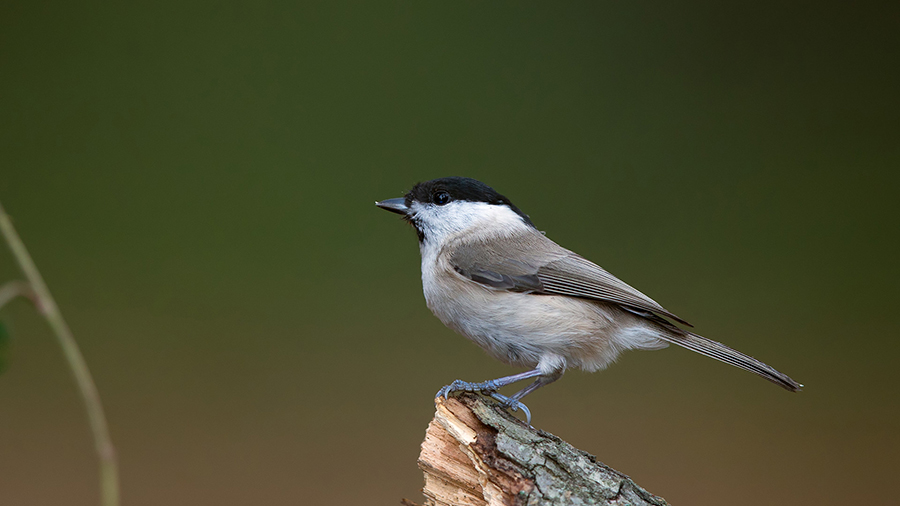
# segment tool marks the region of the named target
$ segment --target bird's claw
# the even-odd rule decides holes
[[[501,394],[496,391],[497,385],[493,380],[477,383],[468,382],[457,379],[440,389],[435,396],[436,399],[445,398],[449,398],[452,393],[462,391],[467,392],[478,393],[489,396],[500,402],[502,407],[509,409],[515,412],[521,409],[526,417],[526,422],[530,427],[531,423],[531,413],[527,406],[515,399]]]
[[[443,387],[438,391],[435,397],[438,398],[449,398],[450,394],[462,391],[476,393],[480,393],[489,395],[495,391],[496,387],[492,381],[487,381],[480,383],[467,382],[458,379]]]
[[[501,406],[514,412],[518,411],[520,408],[526,416],[526,421],[527,425],[531,426],[531,413],[525,404],[517,400],[492,391],[489,396],[500,402]]]

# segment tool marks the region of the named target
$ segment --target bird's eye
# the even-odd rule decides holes
[[[451,197],[449,193],[445,191],[440,191],[433,194],[433,201],[435,204],[443,206],[451,201]]]

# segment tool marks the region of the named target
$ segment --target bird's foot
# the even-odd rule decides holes
[[[515,412],[521,409],[526,417],[526,422],[530,427],[531,417],[531,413],[527,406],[515,399],[501,394],[496,391],[500,386],[495,380],[490,380],[478,383],[455,380],[450,384],[445,386],[437,392],[436,398],[448,398],[452,393],[459,392],[465,392],[478,393],[489,396],[500,402],[502,407],[509,409]]]
[[[445,386],[438,391],[436,395],[436,399],[441,397],[448,398],[453,392],[465,392],[480,393],[490,395],[496,391],[501,386],[497,384],[496,380],[490,380],[478,383],[472,382],[468,382],[457,379],[450,384]]]
[[[531,413],[528,407],[519,401],[513,398],[505,396],[496,392],[490,392],[488,395],[501,403],[502,406],[515,412],[521,409],[526,417],[526,424],[531,427]]]

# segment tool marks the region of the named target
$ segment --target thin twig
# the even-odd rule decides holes
[[[7,303],[20,296],[28,298],[33,304],[37,305],[37,295],[27,282],[15,280],[17,281],[10,281],[0,286],[0,309],[2,309]]]
[[[0,230],[35,295],[36,304],[47,321],[58,340],[76,381],[79,390],[83,399],[99,460],[101,502],[102,506],[119,506],[119,489],[117,460],[99,395],[86,363],[68,326],[62,316],[41,275],[14,228],[11,220],[0,203]]]

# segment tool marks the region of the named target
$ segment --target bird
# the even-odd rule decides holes
[[[591,261],[557,244],[536,228],[530,217],[503,195],[481,181],[465,177],[445,177],[415,184],[405,196],[375,202],[377,207],[398,214],[414,228],[419,242],[423,291],[428,309],[446,326],[474,342],[494,358],[513,366],[528,368],[525,372],[481,382],[455,380],[438,391],[436,399],[460,392],[472,392],[490,396],[512,411],[522,410],[530,426],[532,414],[521,398],[559,379],[569,367],[593,372],[607,368],[625,349],[654,350],[674,344],[756,374],[790,391],[800,391],[803,385],[761,361],[683,328],[692,325]],[[509,397],[499,393],[498,389],[530,378],[534,381]]]

